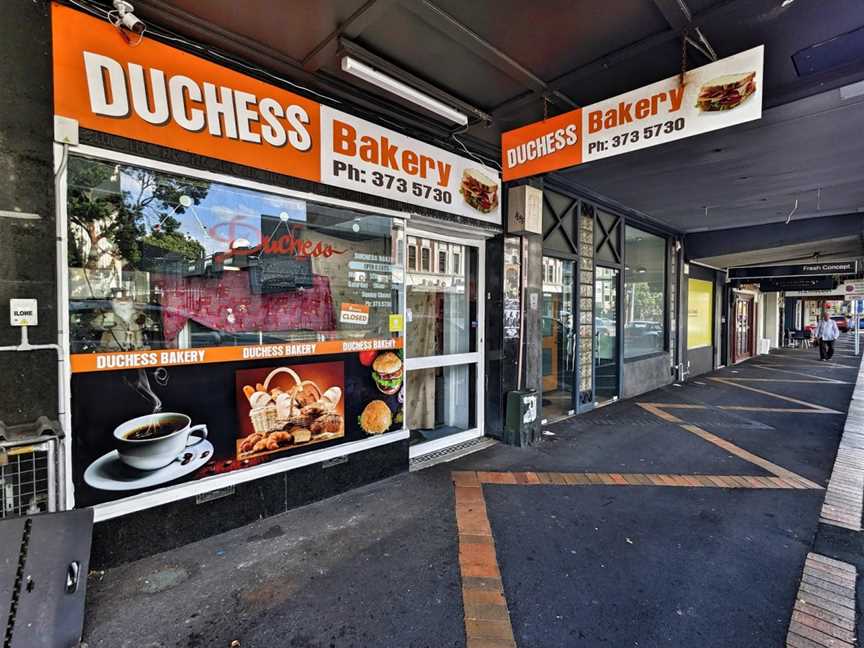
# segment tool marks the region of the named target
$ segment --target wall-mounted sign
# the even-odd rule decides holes
[[[502,157],[503,179],[507,181],[564,168],[653,146],[761,118],[762,106],[762,81],[764,45],[689,71],[682,87],[678,76],[539,122],[502,134]]]
[[[687,336],[687,350],[703,347],[708,347],[712,346],[713,318],[713,291],[714,287],[712,282],[696,279],[688,278],[688,296],[687,309],[688,313]]]
[[[831,276],[825,277],[792,277],[761,279],[759,282],[760,291],[766,292],[825,290],[831,291],[834,288],[835,282]]]
[[[818,262],[800,264],[757,266],[742,268],[733,268],[729,270],[729,280],[742,279],[752,279],[782,277],[793,277],[825,275],[829,276],[838,275],[853,275],[858,273],[858,261],[850,260],[846,261]]]
[[[846,282],[843,287],[843,293],[847,299],[859,299],[864,298],[864,281],[853,281],[849,282]]]
[[[525,233],[542,234],[543,193],[540,189],[527,185],[516,186],[508,189],[508,220],[507,231],[511,234],[520,234]]]
[[[36,299],[10,299],[10,326],[34,326],[38,325],[38,308]]]
[[[146,37],[136,47],[130,47],[109,23],[71,8],[54,4],[52,10],[54,69],[54,114],[76,119],[82,127],[369,194],[447,212],[494,224],[501,224],[498,172],[477,162],[424,143]]]

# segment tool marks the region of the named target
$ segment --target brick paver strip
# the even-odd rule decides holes
[[[844,648],[855,646],[855,585],[857,574],[854,566],[812,552],[807,555],[785,645],[789,648],[830,647]]]
[[[862,531],[862,512],[864,512],[864,411],[859,405],[864,395],[864,364],[858,369],[858,377],[829,482],[819,520],[823,523],[858,531]]]
[[[459,564],[462,581],[463,605],[467,648],[516,648],[506,600],[504,595],[494,542],[480,482],[503,484],[518,484],[515,474],[506,472],[481,472],[475,473],[453,472],[456,519],[459,532]]]
[[[853,644],[855,640],[855,635],[853,631],[839,627],[831,623],[805,613],[800,611],[793,611],[792,620],[797,623],[817,630],[828,636],[847,642],[849,644]]]
[[[599,473],[559,473],[555,472],[517,473],[482,471],[477,473],[478,483],[467,486],[454,483],[456,491],[461,495],[461,502],[466,505],[480,502],[480,484],[528,486],[539,485],[572,486],[654,486],[687,488],[694,487],[739,488],[761,489],[766,488],[787,490],[820,487],[798,477],[757,477],[745,475],[699,475],[661,474]],[[465,524],[478,524],[478,519],[471,513],[467,513],[464,520]],[[534,478],[531,482],[517,477],[526,473]],[[512,480],[507,475],[516,475]]]
[[[855,631],[855,620],[847,616],[843,616],[830,611],[824,608],[813,605],[803,600],[799,600],[795,608],[806,615],[826,621],[839,628],[851,631]]]

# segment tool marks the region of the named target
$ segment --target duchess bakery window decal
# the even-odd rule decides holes
[[[162,486],[231,471],[299,453],[403,428],[401,304],[404,296],[400,249],[405,235],[400,222],[389,217],[127,165],[73,156],[68,163],[69,315],[75,445],[73,460],[78,505],[90,505]]]

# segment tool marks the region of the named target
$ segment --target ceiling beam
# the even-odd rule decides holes
[[[368,0],[364,4],[313,48],[301,61],[304,71],[315,72],[321,68],[326,62],[334,57],[338,46],[338,39],[342,37],[353,39],[360,35],[364,30],[382,16],[385,11],[393,4],[395,0]]]
[[[857,213],[792,220],[787,226],[782,220],[772,223],[727,229],[718,229],[701,232],[689,233],[685,235],[685,248],[688,258],[695,259],[716,257],[812,242],[815,250],[821,241],[861,235],[864,230],[864,215]]]
[[[548,82],[549,89],[556,91],[596,74],[678,38],[681,34],[677,29],[670,28],[607,54],[580,67],[563,74]],[[693,16],[690,23],[691,27],[700,27],[709,21],[734,9],[753,4],[751,0],[722,0],[710,8]],[[511,99],[492,109],[491,114],[497,119],[542,99],[545,93],[541,91],[535,90],[529,93]]]
[[[574,108],[578,105],[564,93],[549,86],[546,82],[448,13],[428,0],[399,0],[402,7],[413,13],[427,24],[458,43],[498,69],[512,79],[528,86],[532,91],[540,93],[555,102],[569,108]]]

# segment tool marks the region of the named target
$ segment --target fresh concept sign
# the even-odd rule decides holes
[[[764,45],[686,72],[683,86],[678,76],[538,122],[502,134],[502,156],[503,180],[508,181],[552,171],[653,146],[761,118],[762,101]]]

